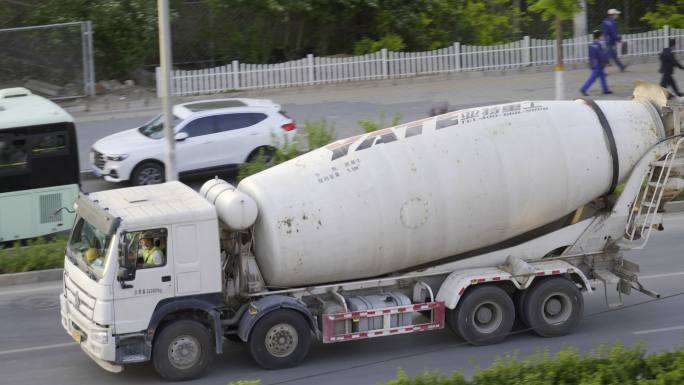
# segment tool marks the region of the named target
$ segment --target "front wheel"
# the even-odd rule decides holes
[[[134,170],[131,176],[131,184],[135,186],[156,184],[163,183],[165,179],[164,171],[164,167],[160,164],[155,162],[144,162],[137,166]]]
[[[154,343],[152,354],[154,368],[161,377],[169,381],[184,381],[200,377],[213,359],[213,347],[209,330],[199,322],[187,319],[173,322],[162,329]]]
[[[267,314],[257,322],[250,334],[248,342],[248,350],[255,361],[262,367],[266,369],[277,369],[295,366],[303,361],[308,352],[311,341],[311,332],[308,323],[300,313],[287,309],[279,309]]]

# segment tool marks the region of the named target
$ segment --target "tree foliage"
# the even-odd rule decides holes
[[[656,9],[645,14],[642,19],[655,28],[661,28],[666,25],[675,28],[684,28],[684,0],[678,0],[671,4],[665,3],[660,3],[656,4]]]
[[[531,11],[540,13],[543,20],[549,20],[556,17],[560,18],[562,20],[568,20],[574,18],[575,14],[581,10],[581,6],[579,0],[536,0],[529,6]]]
[[[99,78],[125,78],[135,70],[142,67],[151,51],[156,52],[157,48],[157,16],[156,1],[146,0],[45,0],[37,9],[29,21],[34,24],[58,23],[89,20],[93,22],[94,46],[97,74]]]

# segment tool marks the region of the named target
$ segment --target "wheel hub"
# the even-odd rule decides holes
[[[542,310],[542,314],[544,321],[548,324],[560,324],[569,320],[572,314],[574,305],[569,296],[564,293],[557,292],[559,293],[553,293],[547,296],[543,303]]]
[[[179,369],[189,369],[199,362],[201,355],[201,349],[199,341],[195,338],[187,335],[183,335],[174,339],[169,346],[168,351],[169,362],[175,367]]]
[[[296,329],[290,324],[281,323],[270,328],[266,334],[265,339],[265,347],[270,354],[276,357],[286,357],[294,352],[298,345],[298,335]]]
[[[475,329],[478,333],[487,334],[493,333],[500,327],[503,322],[503,310],[500,305],[494,302],[484,302],[477,307],[471,316],[472,323]]]
[[[162,178],[161,174],[157,169],[150,167],[141,170],[138,177],[138,183],[141,185],[157,184],[162,182]]]

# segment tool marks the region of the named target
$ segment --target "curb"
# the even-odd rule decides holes
[[[58,269],[53,269],[6,274],[0,274],[0,287],[44,282],[61,280],[63,276],[63,268],[56,268]]]

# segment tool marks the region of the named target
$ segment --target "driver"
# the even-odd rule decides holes
[[[163,253],[160,248],[154,245],[152,236],[148,234],[144,234],[140,241],[141,245],[141,252],[144,266],[158,266],[163,264]]]

